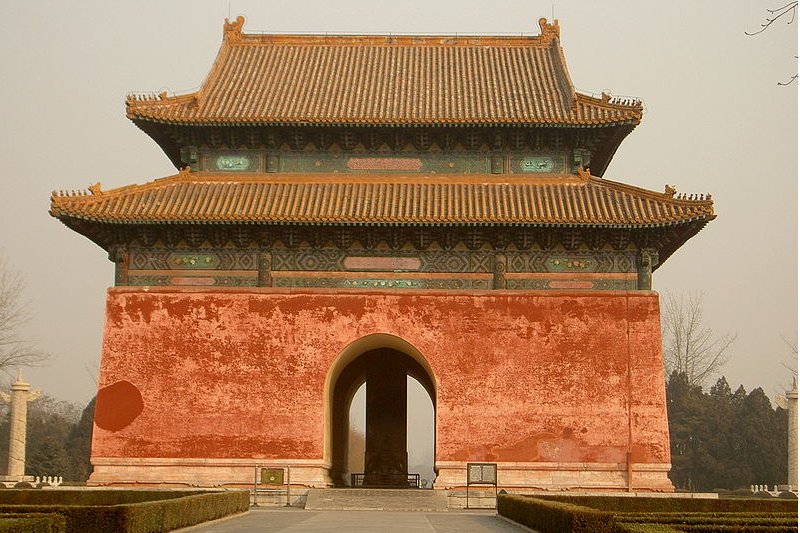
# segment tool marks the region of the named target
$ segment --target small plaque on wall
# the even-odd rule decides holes
[[[216,170],[228,172],[249,171],[257,170],[257,165],[254,157],[240,154],[225,154],[217,156],[214,160],[214,163]]]
[[[284,472],[282,468],[262,468],[260,475],[260,483],[263,485],[283,485]]]
[[[344,259],[343,264],[346,270],[363,271],[416,271],[420,269],[422,263],[419,257],[376,257],[354,256],[349,256]]]
[[[563,155],[543,155],[541,156],[523,157],[515,161],[515,172],[530,173],[559,173],[565,171],[565,159]]]
[[[350,158],[347,162],[347,167],[352,170],[370,170],[375,171],[379,170],[392,171],[418,171],[422,166],[422,162],[420,158],[398,157],[361,157],[357,158]]]
[[[497,480],[497,463],[467,463],[468,473],[467,480],[468,484],[496,484]]]

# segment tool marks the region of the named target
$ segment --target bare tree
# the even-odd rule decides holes
[[[795,380],[798,378],[798,369],[797,365],[798,361],[798,344],[796,338],[790,339],[783,335],[780,336],[782,340],[790,350],[790,356],[787,361],[781,362],[785,369],[789,370]]]
[[[775,404],[783,409],[788,409],[788,402],[786,397],[787,387],[793,387],[797,384],[798,372],[797,364],[798,362],[798,346],[796,338],[788,338],[784,335],[779,335],[791,353],[789,357],[784,356],[784,360],[780,363],[791,374],[792,378],[791,383],[787,382],[781,384],[773,389],[775,393],[773,397]]]
[[[17,272],[10,269],[1,255],[0,258],[0,370],[9,373],[13,368],[23,366],[34,366],[42,363],[48,356],[34,347],[31,343],[20,336],[20,329],[29,318],[28,310],[22,299],[23,283],[21,275]]]
[[[728,359],[728,350],[735,341],[736,337],[731,335],[715,336],[712,329],[704,324],[702,303],[703,293],[697,292],[692,294],[666,294],[662,301],[662,327],[664,360],[667,373],[670,374],[674,371],[685,373],[691,384],[703,386],[708,378],[721,368]]]
[[[792,24],[796,21],[797,17],[798,1],[792,1],[778,8],[772,9],[767,9],[768,15],[758,30],[751,32],[745,32],[746,35],[751,36],[757,35],[765,31],[778,21],[783,19],[788,25]],[[783,86],[789,85],[797,80],[797,73],[785,82],[778,82],[778,85]]]

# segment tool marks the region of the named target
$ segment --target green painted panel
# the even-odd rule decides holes
[[[199,254],[173,253],[169,255],[168,263],[170,269],[215,269],[219,266],[220,260],[218,254]]]
[[[597,272],[597,260],[593,257],[584,256],[580,257],[556,256],[547,260],[545,269],[549,272]]]
[[[543,156],[545,157],[534,157],[524,158],[520,160],[519,166],[522,172],[541,172],[552,173],[555,167],[555,163],[552,157]]]
[[[254,157],[239,154],[235,155],[229,154],[224,154],[216,157],[214,161],[217,170],[222,171],[248,171],[257,170],[257,166],[254,162]]]

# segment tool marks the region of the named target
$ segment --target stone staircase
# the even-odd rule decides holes
[[[397,511],[447,511],[448,504],[446,492],[442,491],[415,489],[371,489],[349,488],[338,488],[334,489],[310,489],[307,496],[305,510],[372,510]]]

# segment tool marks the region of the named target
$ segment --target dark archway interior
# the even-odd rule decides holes
[[[351,480],[345,478],[347,472],[349,409],[356,391],[366,382],[366,428],[364,486],[387,487],[407,487],[408,467],[406,433],[406,388],[407,376],[411,376],[423,386],[430,396],[435,411],[435,390],[432,378],[421,364],[405,353],[389,348],[380,348],[364,352],[343,369],[334,386],[331,413],[331,437],[332,441],[331,476],[336,486],[348,486]]]

